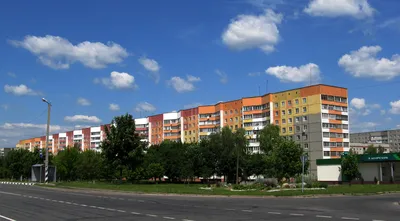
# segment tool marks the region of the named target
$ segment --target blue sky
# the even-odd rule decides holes
[[[256,95],[265,92],[267,80],[269,93],[307,85],[312,74],[312,83],[326,83],[349,88],[351,103],[351,131],[394,128],[399,124],[400,104],[398,91],[400,70],[399,42],[400,30],[399,2],[395,0],[295,0],[250,0],[188,1],[184,0],[166,1],[157,0],[135,1],[49,1],[31,2],[17,0],[1,2],[0,13],[0,87],[0,146],[14,146],[18,139],[45,134],[46,106],[40,99],[45,97],[53,103],[52,116],[52,132],[85,126],[109,123],[114,116],[128,112],[136,117],[181,109],[198,104],[208,104]]]

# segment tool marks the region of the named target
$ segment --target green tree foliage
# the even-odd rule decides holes
[[[146,171],[147,171],[147,175],[151,178],[153,178],[156,182],[158,178],[160,181],[164,174],[164,170],[163,166],[159,163],[150,163],[147,168]]]
[[[343,156],[341,162],[341,171],[342,173],[349,182],[349,185],[351,185],[352,180],[353,180],[361,175],[360,174],[358,167],[358,158],[354,151],[350,151],[348,155]]]
[[[258,135],[258,139],[260,143],[260,148],[262,152],[268,155],[270,154],[277,145],[283,141],[283,138],[279,135],[280,131],[280,130],[279,126],[275,125],[269,124],[262,129]]]
[[[77,175],[80,179],[85,180],[95,180],[101,178],[103,159],[101,156],[101,154],[91,150],[86,150],[78,155],[78,158],[76,163],[77,167]]]
[[[78,165],[80,152],[78,148],[74,147],[68,147],[64,150],[59,152],[55,158],[54,156],[54,163],[57,169],[57,179],[60,180],[69,181],[73,181],[78,179]]]
[[[140,165],[143,159],[143,151],[145,144],[139,140],[141,139],[136,132],[135,123],[133,117],[129,113],[124,115],[115,117],[111,123],[110,129],[105,128],[106,138],[101,144],[102,152],[107,163],[115,168],[120,171],[119,177],[122,178],[122,173],[124,169],[132,171],[138,166]]]
[[[365,151],[364,154],[377,154],[378,153],[378,149],[372,145],[369,145]]]

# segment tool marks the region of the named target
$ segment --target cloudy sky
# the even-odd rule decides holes
[[[351,108],[351,131],[394,128],[399,124],[400,104],[398,75],[400,75],[400,18],[398,12],[400,2],[395,0],[218,0],[188,1],[184,0],[166,1],[157,0],[129,1],[36,1],[6,0],[0,4],[0,84],[0,146],[15,146],[17,140],[45,134],[46,106],[40,99],[45,97],[53,103],[51,124],[53,132],[110,122],[113,116],[129,112],[136,117],[182,109],[201,104],[209,104],[267,92],[274,92],[303,86],[318,83],[330,84],[349,88]]]

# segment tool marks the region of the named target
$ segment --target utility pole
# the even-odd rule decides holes
[[[237,147],[237,155],[236,170],[236,184],[239,184],[239,148],[237,145],[236,149]]]
[[[48,107],[47,120],[46,139],[46,145],[45,143],[46,148],[45,165],[45,181],[46,185],[48,183],[49,171],[49,149],[48,151],[49,137],[50,121],[51,103],[44,98],[42,98],[42,101],[46,103],[47,103]]]

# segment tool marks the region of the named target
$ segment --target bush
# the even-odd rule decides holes
[[[311,188],[328,188],[328,184],[316,181],[312,182],[311,186],[313,187]]]
[[[274,178],[266,178],[264,179],[257,179],[255,182],[255,184],[260,184],[265,187],[272,188],[276,188],[278,184],[277,180]]]

